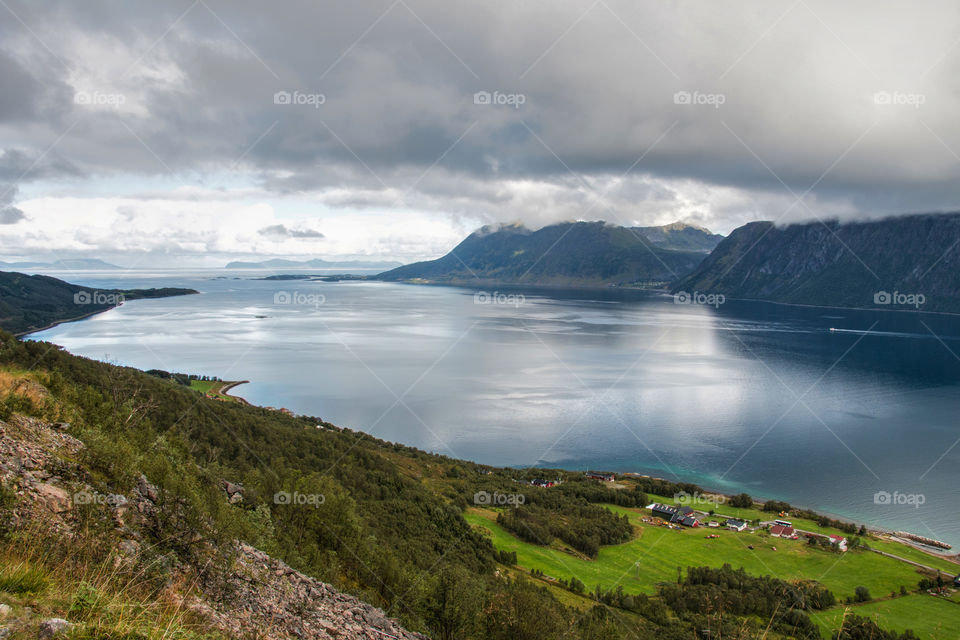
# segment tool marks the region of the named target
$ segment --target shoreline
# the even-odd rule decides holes
[[[30,330],[18,333],[13,333],[14,337],[19,339],[37,333],[51,329],[62,324],[74,322],[86,319],[117,308],[119,305],[114,305],[114,306],[104,309],[89,312],[85,314],[75,317],[56,321],[43,327]]]
[[[529,289],[595,291],[609,292],[614,291],[628,291],[645,292],[669,297],[673,295],[669,289],[623,285],[581,284],[530,284],[480,280],[470,281],[440,281],[382,280],[371,276],[367,281],[422,286],[444,286],[465,289],[474,289],[478,286],[520,289],[525,288]],[[750,298],[728,297],[726,301],[761,303],[782,306],[816,309],[876,312],[916,313],[956,317],[960,317],[960,312],[870,307],[859,307],[796,303]]]
[[[250,380],[244,380],[240,381],[235,381],[227,383],[220,387],[219,392],[223,395],[227,396],[247,406],[255,406],[245,399],[239,396],[229,393],[232,389],[243,384],[249,384]]]

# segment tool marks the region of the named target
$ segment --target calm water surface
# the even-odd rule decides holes
[[[640,292],[501,290],[509,304],[477,304],[474,289],[377,283],[316,283],[212,278],[206,273],[127,274],[63,274],[89,287],[190,286],[202,295],[131,303],[81,322],[61,325],[32,337],[57,343],[74,353],[127,365],[251,380],[235,392],[256,404],[283,407],[420,448],[490,464],[635,471],[802,504],[857,520],[911,531],[960,545],[960,515],[955,508],[960,459],[960,318],[927,314],[854,311],[729,302],[719,308],[674,304],[670,297]],[[923,506],[876,503],[875,493],[922,494]]]

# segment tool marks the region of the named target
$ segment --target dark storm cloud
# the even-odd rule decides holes
[[[183,181],[217,171],[240,175],[278,193],[321,191],[327,204],[421,207],[452,214],[543,222],[580,216],[636,221],[675,211],[708,225],[728,226],[753,217],[870,214],[950,208],[960,203],[960,124],[954,116],[960,100],[960,47],[954,47],[959,9],[951,3],[930,3],[922,13],[898,4],[754,2],[723,4],[494,2],[451,5],[443,1],[246,3],[208,0],[198,3],[10,3],[35,36],[11,19],[1,25],[0,82],[16,89],[0,98],[0,127],[12,146],[40,154],[72,123],[73,129],[55,146],[79,171],[95,174],[172,174]],[[58,107],[51,103],[68,85],[71,91]],[[790,205],[811,188],[804,205]]]

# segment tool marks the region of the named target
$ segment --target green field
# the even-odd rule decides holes
[[[602,547],[596,560],[590,560],[564,549],[560,543],[545,547],[523,542],[495,523],[496,510],[470,508],[465,516],[472,525],[489,535],[496,549],[516,552],[518,565],[526,569],[539,569],[549,576],[566,579],[575,575],[591,592],[598,584],[607,589],[620,585],[628,592],[654,593],[657,582],[676,581],[678,567],[699,566],[719,567],[726,563],[755,575],[771,575],[784,580],[811,579],[822,583],[841,600],[853,595],[857,586],[866,586],[874,598],[887,596],[902,586],[913,592],[922,576],[913,566],[867,551],[840,554],[809,547],[804,540],[787,540],[769,537],[766,533],[735,532],[708,528],[676,530],[646,524],[641,521],[646,511],[609,506],[611,510],[627,515],[639,534],[628,543]],[[947,621],[955,628],[960,627],[960,605],[933,601],[938,607],[939,620]],[[891,615],[904,622],[911,622],[913,614],[907,598],[902,610],[897,608]],[[912,551],[928,559],[925,554],[895,543],[886,543],[897,548],[886,549],[905,557]],[[712,533],[720,534],[718,539],[706,539]],[[825,617],[822,624],[827,625],[832,618]]]
[[[238,384],[234,381],[220,381],[200,380],[192,379],[190,382],[190,388],[212,397],[227,401],[236,402],[241,402],[238,398],[229,395],[223,392],[223,388]]]
[[[811,617],[824,631],[826,635],[838,627],[846,611],[852,614],[871,618],[884,629],[900,632],[910,629],[923,640],[940,640],[958,637],[960,622],[960,604],[945,599],[924,594],[912,594],[904,597],[867,603],[862,605],[835,608],[828,611],[815,613]]]

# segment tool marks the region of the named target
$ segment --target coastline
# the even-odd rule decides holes
[[[115,305],[107,308],[93,311],[76,317],[55,321],[43,327],[30,330],[18,333],[13,333],[14,338],[21,338],[53,328],[62,324],[79,321],[115,309],[121,305]]]
[[[370,281],[421,286],[443,286],[474,290],[477,286],[524,289],[596,291],[600,292],[623,291],[645,292],[669,297],[673,295],[670,290],[660,287],[641,287],[628,285],[602,284],[553,284],[531,283],[529,284],[482,280],[433,281],[425,280],[420,281],[410,280],[381,280],[374,276],[366,279]],[[960,317],[960,312],[870,307],[841,306],[816,304],[794,303],[761,299],[732,297],[727,296],[726,301],[761,303],[782,306],[816,309],[876,312],[915,313],[955,317]]]

